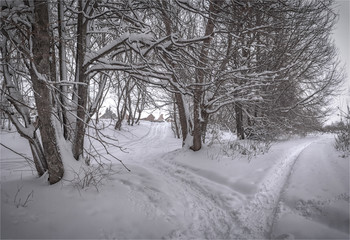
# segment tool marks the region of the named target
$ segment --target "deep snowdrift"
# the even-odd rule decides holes
[[[218,144],[203,148],[200,152],[180,149],[181,142],[173,137],[168,123],[141,122],[139,126],[125,127],[120,132],[109,129],[104,132],[112,138],[118,139],[118,144],[126,148],[129,153],[123,153],[118,148],[108,147],[109,152],[123,161],[132,172],[127,172],[120,163],[111,158],[111,172],[101,185],[80,189],[73,182],[63,181],[53,186],[47,185],[45,178],[37,179],[25,161],[5,148],[1,148],[1,238],[46,238],[50,239],[65,238],[77,239],[162,238],[186,239],[191,238],[229,239],[240,238],[349,238],[349,159],[339,158],[332,145],[334,140],[333,136],[314,136],[275,143],[268,153],[252,158],[249,162],[246,157],[240,156],[233,157],[224,155]],[[1,132],[1,143],[29,156],[26,142],[14,133]],[[102,146],[95,144],[95,151],[103,151]]]

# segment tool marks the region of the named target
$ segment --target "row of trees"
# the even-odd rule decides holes
[[[51,2],[42,0],[1,0],[1,83],[1,110],[6,113],[22,137],[28,140],[39,176],[48,171],[51,185],[61,180],[64,173],[62,141],[70,141],[71,153],[77,161],[83,157],[86,130],[101,106],[108,90],[115,93],[119,119],[124,119],[127,110],[131,121],[139,116],[148,102],[152,100],[152,88],[164,90],[164,101],[172,106],[177,133],[183,140],[183,146],[196,151],[201,149],[208,124],[212,121],[236,130],[240,139],[252,135],[297,129],[302,125],[316,126],[325,115],[327,103],[341,81],[335,50],[330,35],[336,19],[331,0],[314,1],[290,0],[257,1],[235,0],[230,1],[212,0],[142,0],[132,1],[110,0],[60,0]],[[35,110],[38,120],[34,122],[30,115]],[[120,128],[120,120],[115,127]]]
[[[222,1],[212,1],[207,5],[208,15],[199,14],[193,16],[195,22],[204,22],[203,26],[199,25],[193,26],[191,22],[186,28],[193,30],[186,33],[187,38],[210,36],[210,38],[198,44],[198,47],[190,46],[186,48],[176,49],[176,53],[181,52],[181,56],[171,57],[173,63],[169,64],[164,60],[164,66],[169,71],[173,71],[175,91],[192,100],[193,116],[185,116],[191,119],[181,120],[182,111],[186,112],[186,106],[182,107],[182,101],[186,105],[188,100],[177,99],[183,136],[193,136],[193,149],[198,150],[201,146],[201,142],[204,138],[208,122],[211,118],[218,122],[229,119],[230,115],[235,119],[236,129],[239,138],[245,138],[245,125],[255,132],[260,131],[275,134],[276,130],[291,131],[302,127],[320,125],[321,120],[325,115],[327,102],[332,95],[341,78],[337,71],[336,54],[330,38],[330,33],[335,22],[335,15],[331,9],[331,2],[280,1],[276,2],[256,1],[227,5]],[[180,22],[178,26],[184,26],[187,22]],[[175,18],[169,22],[176,23]]]

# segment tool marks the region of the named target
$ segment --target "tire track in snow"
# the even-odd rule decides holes
[[[156,143],[160,144],[163,142],[160,142],[166,138],[166,137],[168,126],[166,123],[156,123],[152,122],[149,126],[148,130],[146,133],[136,140],[118,141],[118,146],[121,147],[128,153],[132,152],[133,150],[137,148],[141,148],[145,149],[146,152],[149,152],[149,148],[153,146],[156,146]],[[109,154],[114,155],[118,154],[121,150],[118,148],[114,148],[113,146],[112,150],[109,150]],[[104,146],[99,146],[93,151],[98,152],[104,152],[105,150]]]
[[[159,136],[163,137],[160,139],[164,139],[165,138],[165,134],[167,127],[167,125],[163,123],[151,122],[149,129],[146,134],[141,137],[135,141],[136,140],[132,140],[125,142],[121,142],[121,146],[124,147],[128,148],[134,146],[141,145],[139,146],[143,147],[147,145],[154,145],[154,141],[158,141],[160,140]]]
[[[252,239],[271,238],[272,225],[277,212],[278,206],[283,189],[287,183],[294,166],[297,161],[299,156],[312,142],[308,142],[295,147],[281,159],[277,161],[270,170],[255,196],[249,202],[239,209],[229,206],[221,196],[216,196],[210,186],[213,186],[213,182],[209,179],[200,177],[184,166],[171,162],[171,159],[165,159],[152,163],[168,181],[175,189],[174,182],[179,195],[178,198],[189,205],[184,211],[191,215],[188,216],[191,223],[186,228],[175,231],[168,237],[175,238],[208,238],[231,239],[235,238]],[[230,190],[227,188],[228,194]]]
[[[247,203],[241,211],[239,211],[239,223],[241,232],[240,233],[241,237],[249,239],[258,239],[265,238],[270,239],[274,220],[276,216],[281,195],[290,177],[294,166],[302,152],[315,141],[296,146],[287,156],[286,156],[278,162],[271,168],[264,181],[252,200]]]
[[[148,132],[140,138],[135,141],[132,140],[127,142],[121,142],[120,146],[121,146],[129,150],[133,150],[133,148],[140,148],[145,149],[146,152],[155,148],[162,144],[162,142],[167,136],[168,125],[165,123],[151,123],[150,127]]]
[[[343,182],[338,177],[334,177],[335,181],[329,180],[325,183],[322,179],[329,179],[330,176],[341,176],[343,172],[339,172],[341,164],[336,167],[337,161],[337,156],[327,155],[331,152],[327,148],[333,148],[333,137],[330,143],[327,138],[319,141],[315,144],[309,145],[298,158],[294,165],[291,173],[283,188],[274,217],[270,231],[270,238],[279,238],[288,236],[298,238],[304,238],[307,230],[308,237],[312,236],[316,239],[321,237],[326,238],[349,239],[349,196],[348,185],[344,188],[336,186],[348,183],[348,179]],[[281,222],[285,226],[293,225],[291,221],[284,222],[286,216],[300,217],[306,221],[305,224],[301,224],[292,234],[285,230],[281,232]],[[310,229],[310,222],[315,225],[319,225],[329,229],[325,232],[316,227]],[[309,174],[313,174],[313,178],[305,182],[305,176],[309,176]],[[344,203],[345,208],[339,208],[342,210],[335,210]],[[329,194],[322,194],[322,190]],[[309,195],[311,189],[312,194]]]
[[[122,147],[123,149],[126,146],[133,146],[143,142],[143,140],[147,138],[149,136],[153,129],[153,122],[149,127],[147,132],[142,136],[139,139],[135,140],[135,139],[123,141],[115,140],[118,142],[118,146]],[[105,150],[104,146],[99,146],[94,149],[94,152],[99,153],[101,152],[99,151],[105,151]],[[110,138],[116,138],[115,134],[113,137],[111,136],[109,136]],[[107,145],[108,147],[108,144]]]
[[[267,174],[255,196],[246,204],[237,209],[232,206],[221,196],[215,195],[215,191],[212,191],[213,181],[204,177],[200,177],[185,166],[182,166],[168,159],[169,154],[164,155],[165,151],[163,141],[167,135],[168,126],[165,124],[152,124],[149,131],[142,137],[128,146],[131,150],[134,148],[142,148],[140,157],[145,158],[147,163],[143,167],[157,175],[163,180],[165,185],[172,190],[166,193],[170,195],[174,202],[179,202],[174,206],[170,207],[169,212],[174,213],[178,213],[179,206],[185,216],[175,216],[179,219],[183,219],[179,223],[179,227],[164,238],[189,239],[187,238],[232,239],[242,238],[245,239],[269,238],[283,188],[287,182],[294,165],[302,151],[308,147],[312,142],[301,144],[295,147],[276,162]],[[146,195],[150,194],[147,190],[142,193]]]
[[[223,208],[220,199],[205,188],[207,180],[203,178],[198,182],[199,178],[180,165],[174,165],[162,158],[162,162],[156,162],[158,171],[166,178],[168,183],[172,185],[173,193],[177,199],[183,203],[185,208],[184,210],[185,218],[184,226],[180,229],[176,230],[165,238],[186,239],[198,238],[213,239],[230,239],[239,237],[234,232],[234,222],[236,221],[236,217],[232,209]]]

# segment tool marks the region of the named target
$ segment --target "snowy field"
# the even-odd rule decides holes
[[[117,160],[110,159],[112,163],[109,175],[98,184],[81,189],[75,181],[64,180],[50,187],[44,177],[37,178],[24,159],[1,146],[1,238],[48,239],[216,239],[349,239],[349,158],[341,158],[333,148],[334,137],[330,135],[309,136],[274,143],[268,152],[249,159],[241,155],[228,156],[217,143],[198,152],[180,149],[181,141],[173,137],[169,123],[158,123],[142,122],[137,126],[124,126],[122,131],[104,130],[111,137],[119,140],[118,145],[125,147],[127,152],[122,152],[114,146],[107,149],[111,154],[121,159],[132,172],[128,172]],[[14,133],[1,131],[1,143],[30,157],[28,146],[25,140]],[[102,147],[97,144],[95,151],[103,151]]]

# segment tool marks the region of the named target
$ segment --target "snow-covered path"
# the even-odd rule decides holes
[[[11,163],[11,157],[8,152],[2,160],[1,237],[18,238],[102,238],[106,239],[133,238],[158,239],[162,238],[185,239],[244,239],[301,238],[316,237],[307,229],[310,227],[330,238],[332,234],[339,238],[348,237],[349,210],[349,159],[339,158],[332,145],[333,136],[314,136],[275,143],[267,154],[258,156],[249,161],[245,158],[231,158],[222,154],[219,146],[205,147],[199,152],[181,149],[181,141],[174,138],[168,123],[154,123],[142,122],[140,126],[125,127],[123,131],[108,131],[109,136],[118,139],[120,145],[127,148],[127,154],[110,147],[109,152],[121,159],[132,170],[129,174],[117,161],[113,166],[114,173],[96,193],[92,188],[78,192],[64,185],[48,186],[44,185],[43,181],[20,173],[16,162]],[[16,207],[14,198],[19,186],[23,186],[19,195],[23,198],[33,190],[35,195],[27,207]]]
[[[297,239],[349,239],[349,159],[340,158],[331,150],[333,138],[324,138],[311,144],[301,152],[284,187],[282,192],[272,228],[271,237],[275,238],[294,237]]]
[[[279,159],[269,171],[266,177],[260,185],[259,189],[252,200],[246,204],[240,213],[241,219],[241,225],[245,230],[245,236],[249,239],[264,238],[271,239],[271,233],[270,233],[282,192],[290,178],[293,167],[299,159],[300,154],[312,144],[312,141],[295,146]]]
[[[236,218],[234,212],[224,206],[222,196],[215,194],[214,188],[221,187],[207,179],[200,177],[192,172],[189,168],[171,162],[174,158],[167,156],[169,158],[163,158],[162,161],[155,164],[157,168],[156,172],[162,176],[161,178],[171,188],[169,192],[170,197],[178,203],[173,212],[177,212],[177,217],[181,220],[179,226],[167,236],[167,238],[184,239],[202,238],[211,239],[218,238],[225,239],[232,238],[236,236],[233,228],[233,224]],[[229,189],[227,189],[227,193],[229,194]],[[226,186],[220,186],[226,188]]]
[[[222,208],[215,201],[215,196],[210,191],[210,189],[206,189],[204,184],[205,178],[199,178],[192,173],[191,170],[174,162],[178,152],[182,152],[182,150],[171,152],[179,148],[179,140],[169,141],[169,138],[172,134],[167,123],[152,123],[150,130],[137,141],[123,145],[128,148],[130,153],[128,159],[129,162],[143,163],[142,167],[158,179],[162,189],[173,204],[167,210],[177,219],[176,226],[168,235],[163,237],[170,238],[183,239],[203,237],[208,238],[228,238],[232,237],[233,231],[230,232],[232,218],[226,208]],[[145,190],[144,195],[152,195],[152,192]]]
[[[258,185],[255,192],[248,197],[237,194],[237,184],[233,181],[228,181],[219,175],[214,171],[199,169],[193,166],[186,166],[184,162],[180,165],[176,158],[168,155],[160,161],[154,164],[162,174],[162,179],[169,179],[175,194],[173,199],[181,199],[183,202],[183,210],[186,217],[183,228],[172,233],[171,237],[178,238],[182,236],[185,238],[208,238],[233,239],[240,238],[253,239],[270,238],[272,222],[276,213],[281,193],[291,173],[293,167],[299,156],[315,139],[313,139],[303,142],[284,153],[269,170],[265,177]],[[246,179],[246,183],[241,178],[240,182],[241,190],[248,192],[252,186],[248,184],[251,179]]]
[[[162,180],[168,195],[171,199],[180,202],[171,212],[177,212],[179,223],[178,229],[173,231],[168,237],[177,238],[244,238],[251,239],[276,237],[273,229],[277,224],[279,211],[284,190],[289,183],[292,172],[296,163],[306,159],[300,159],[304,152],[310,151],[321,144],[332,147],[331,138],[317,137],[304,139],[286,148],[285,146],[275,150],[279,155],[271,165],[258,181],[252,183],[250,178],[239,180],[239,185],[235,180],[230,181],[230,176],[221,175],[217,167],[213,170],[200,168],[205,164],[207,156],[200,153],[189,153],[182,150],[178,150],[169,154],[169,148],[163,149],[168,145],[164,143],[169,129],[159,124],[137,143],[133,143],[132,147],[144,149],[143,154],[145,162],[143,166]],[[204,163],[191,164],[193,159],[198,159]],[[251,164],[252,172],[255,164]],[[304,188],[302,183],[299,188]],[[303,181],[309,181],[306,177]],[[313,159],[312,155],[307,157]],[[138,155],[135,159],[140,159]],[[345,178],[343,184],[347,182]],[[239,194],[239,190],[244,194]],[[261,172],[260,168],[256,170]],[[306,166],[310,165],[309,161]]]

